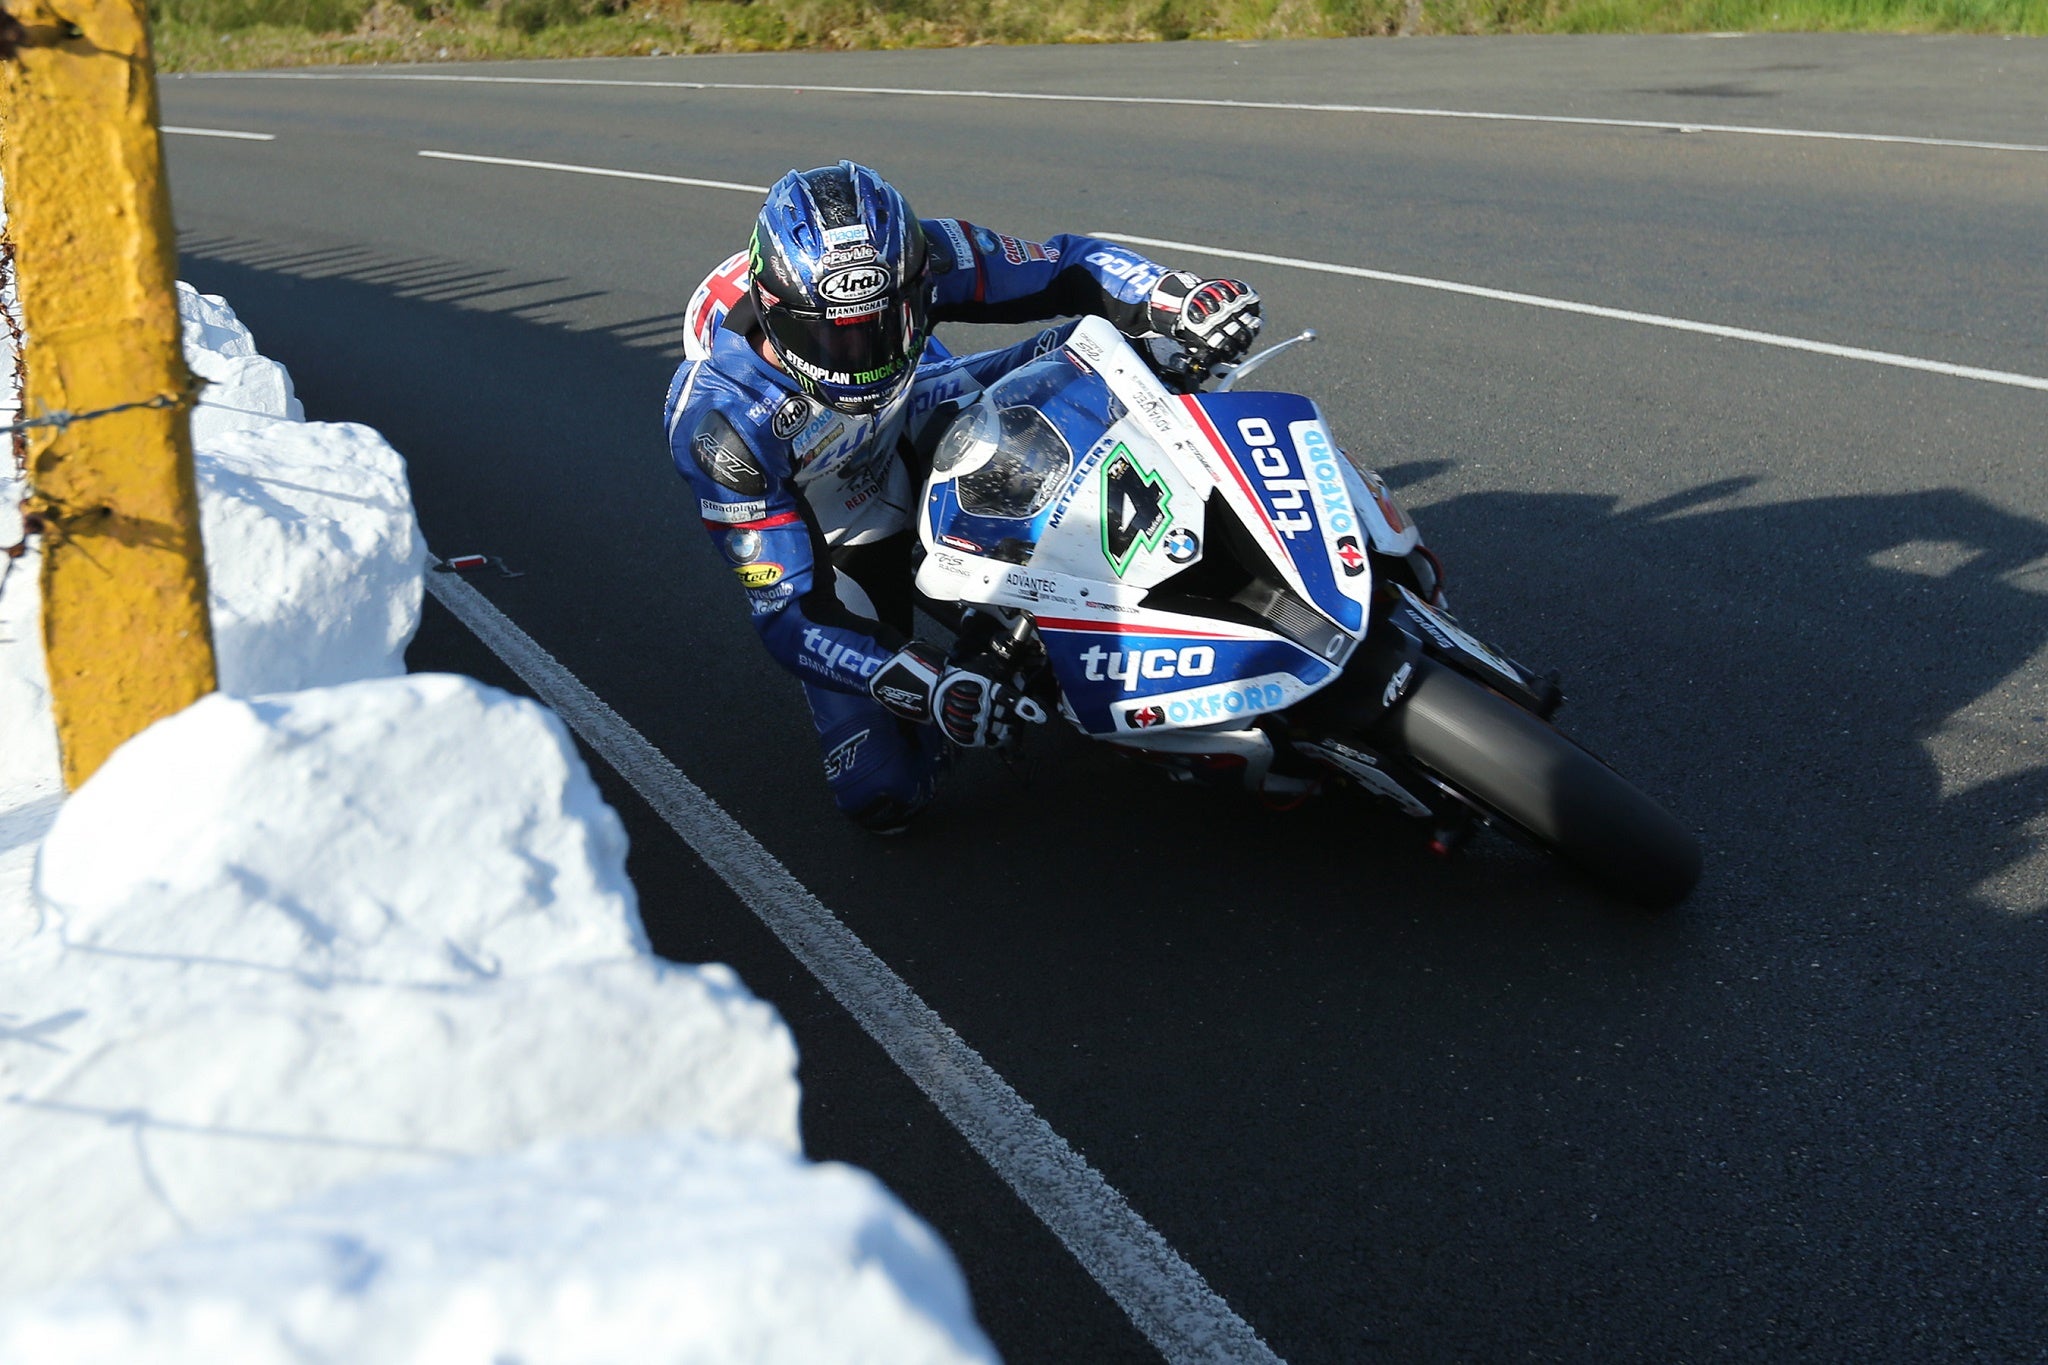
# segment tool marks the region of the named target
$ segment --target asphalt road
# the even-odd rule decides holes
[[[1069,736],[1044,735],[1025,773],[969,762],[916,836],[881,844],[843,827],[826,800],[798,690],[763,655],[666,459],[658,413],[690,287],[743,239],[758,200],[747,193],[419,159],[425,148],[755,184],[844,154],[882,167],[919,206],[1026,234],[1102,229],[1517,291],[2021,374],[2048,376],[2048,153],[1560,123],[818,92],[818,84],[1326,102],[2048,145],[2048,46],[2017,40],[1752,37],[1181,45],[529,64],[463,72],[806,86],[803,92],[622,86],[166,79],[166,123],[275,133],[275,142],[170,139],[184,277],[230,299],[320,418],[371,422],[409,456],[421,522],[436,551],[501,554],[528,574],[481,588],[749,828],[992,1063],[1288,1361],[2036,1360],[2048,1357],[2048,1118],[2042,960],[2048,926],[2048,393],[1282,266],[1233,265],[1264,292],[1273,328],[1316,327],[1324,342],[1266,375],[1320,399],[1341,439],[1387,472],[1445,560],[1460,617],[1511,654],[1565,671],[1568,727],[1700,830],[1708,871],[1688,905],[1659,919],[1619,911],[1533,857],[1496,840],[1439,866],[1409,827],[1340,800],[1286,816],[1162,784]],[[660,952],[732,962],[799,1037],[809,1150],[874,1169],[956,1247],[988,1329],[1012,1361],[1153,1359],[1144,1339],[865,1036],[628,789],[597,765],[635,840],[631,866]],[[517,683],[435,607],[411,660]]]

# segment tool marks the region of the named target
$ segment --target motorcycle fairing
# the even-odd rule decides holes
[[[1143,745],[1146,734],[1213,727],[1222,730],[1236,729],[1262,714],[1286,708],[1317,690],[1292,673],[1272,673],[1242,677],[1212,686],[1186,689],[1112,706],[1117,742]]]
[[[1422,543],[1419,528],[1409,520],[1378,474],[1351,461],[1347,456],[1343,472],[1350,486],[1352,500],[1370,534],[1374,547],[1390,557],[1403,557]]]
[[[1206,440],[1225,461],[1228,478],[1218,482],[1242,512],[1250,512],[1255,532],[1263,535],[1272,553],[1297,571],[1304,594],[1314,607],[1350,632],[1363,631],[1371,582],[1365,552],[1371,531],[1360,522],[1344,472],[1350,467],[1332,439],[1313,401],[1293,393],[1231,392],[1183,396],[1179,401]]]
[[[1064,348],[991,385],[961,421],[1013,419],[1035,456],[1003,467],[991,456],[963,455],[943,469],[935,462],[918,525],[926,554],[917,574],[917,590],[930,597],[1031,613],[1069,717],[1084,731],[1142,745],[1148,732],[1238,727],[1314,693],[1335,678],[1362,634],[1371,573],[1362,566],[1342,589],[1334,539],[1315,518],[1295,550],[1273,525],[1258,474],[1248,474],[1226,442],[1203,434],[1203,409],[1174,401],[1105,319],[1082,321]],[[1255,582],[1214,614],[1197,614],[1199,598],[1153,605],[1152,593],[1211,558],[1211,535],[1224,533],[1207,515],[1218,497],[1262,543],[1245,567]],[[960,484],[985,468],[999,483],[1021,468],[1045,469],[1057,471],[1031,483],[1030,515],[991,518],[969,508],[992,505],[972,488],[964,501]],[[1312,404],[1286,395],[1258,394],[1225,411],[1233,423],[1285,400],[1281,416],[1301,431],[1288,437],[1315,450],[1328,436]],[[1349,495],[1335,476],[1322,504],[1350,517]],[[1062,452],[1011,408],[1031,407],[1066,448]]]
[[[1174,729],[1205,726],[1258,714],[1310,694],[1335,677],[1336,669],[1293,643],[1251,628],[1224,626],[1212,620],[1141,609],[1126,616],[1069,616],[1042,609],[1036,620],[1039,636],[1074,723],[1089,734],[1105,735],[1133,729]],[[1195,699],[1217,691],[1226,695],[1213,705],[1191,704]],[[1257,684],[1255,696],[1243,691]]]
[[[1526,669],[1494,651],[1462,628],[1449,613],[1428,603],[1404,585],[1397,585],[1403,600],[1396,610],[1406,621],[1396,620],[1400,628],[1424,643],[1432,652],[1447,657],[1466,671],[1498,689],[1532,700],[1542,697],[1542,682]]]

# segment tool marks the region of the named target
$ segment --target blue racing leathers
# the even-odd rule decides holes
[[[903,723],[869,697],[868,681],[911,635],[912,515],[925,473],[914,451],[926,428],[1007,372],[1061,343],[1068,328],[1052,329],[1008,348],[954,357],[933,341],[904,392],[877,413],[852,417],[819,405],[756,349],[760,321],[747,291],[748,254],[734,255],[701,285],[687,308],[686,356],[668,388],[666,419],[672,460],[695,492],[704,526],[744,591],[755,627],[769,652],[802,681],[816,723],[828,782],[841,809],[875,828],[896,828],[928,797],[945,749],[934,728]],[[1071,234],[1035,243],[944,218],[922,220],[935,287],[933,322],[1027,322],[1086,313],[1102,315],[1133,336],[1149,330],[1149,296],[1166,269],[1109,242]]]

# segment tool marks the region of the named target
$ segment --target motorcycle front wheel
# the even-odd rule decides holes
[[[1664,908],[1685,899],[1699,878],[1702,857],[1697,841],[1673,816],[1602,762],[1527,710],[1443,665],[1422,663],[1403,701],[1381,722],[1387,742],[1485,810],[1508,821],[1617,897],[1647,908]]]

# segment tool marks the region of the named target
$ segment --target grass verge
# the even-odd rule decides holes
[[[1410,34],[1770,32],[1791,31],[2048,35],[2048,0],[866,0],[379,0],[157,0],[153,8],[158,65],[170,72],[318,64],[821,49],[878,49],[982,44],[1298,38]]]

